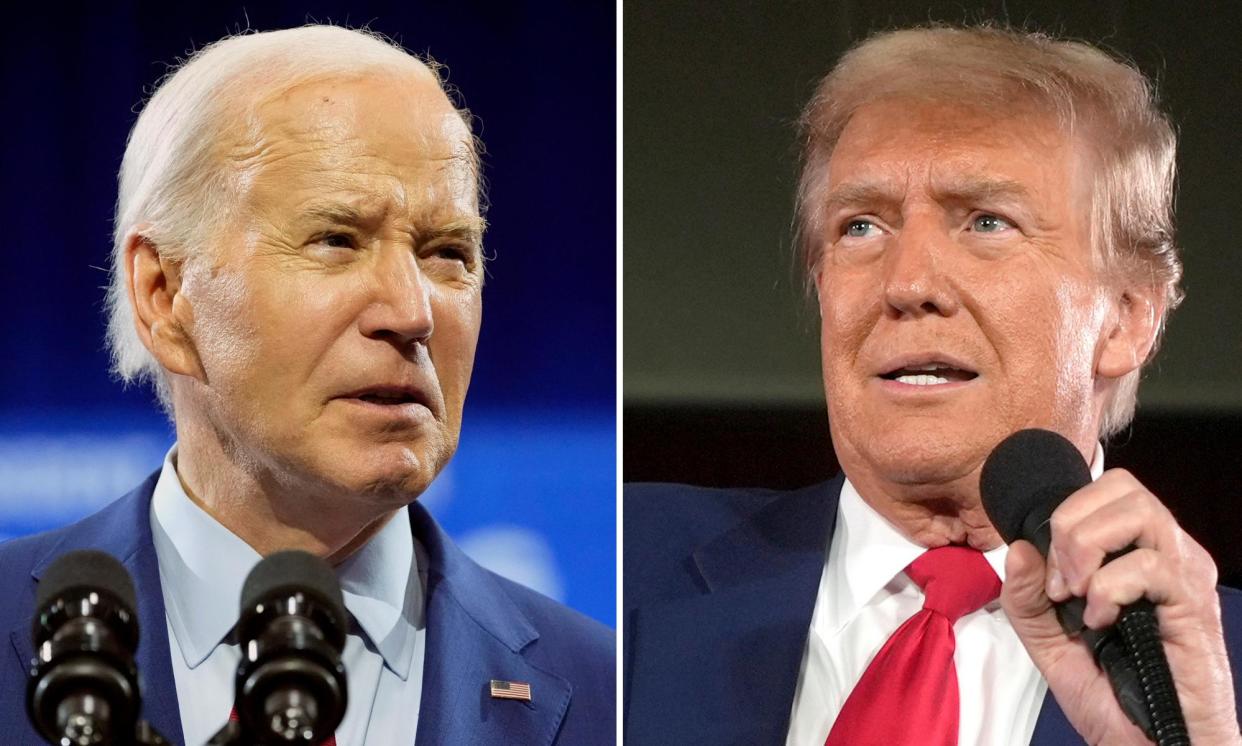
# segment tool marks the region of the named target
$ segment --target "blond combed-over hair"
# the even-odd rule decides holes
[[[128,235],[140,225],[143,238],[158,248],[161,258],[184,264],[204,258],[218,231],[237,217],[238,199],[234,177],[219,152],[254,103],[314,80],[338,77],[347,78],[376,73],[429,73],[445,89],[436,62],[415,57],[394,42],[370,30],[311,24],[296,28],[232,35],[207,45],[173,68],[157,85],[130,132],[120,170],[114,226],[111,275],[106,300],[108,319],[107,337],[115,374],[126,383],[151,383],[165,411],[172,415],[171,394],[165,372],[139,338],[127,292],[129,268],[124,265]],[[479,185],[478,153],[480,145],[473,141],[469,158]],[[472,126],[469,112],[457,107],[469,130]]]
[[[797,252],[809,282],[818,269],[824,243],[822,205],[833,149],[854,111],[879,99],[946,101],[1008,116],[1019,103],[1047,111],[1064,131],[1088,144],[1095,161],[1090,216],[1094,254],[1105,276],[1155,291],[1164,308],[1157,327],[1157,342],[1168,314],[1180,303],[1182,266],[1174,240],[1173,209],[1176,135],[1168,118],[1159,110],[1153,84],[1133,65],[1083,42],[1056,39],[1045,34],[991,26],[961,27],[937,25],[878,33],[850,49],[819,85],[799,120],[802,166],[796,205]],[[1120,379],[1100,421],[1101,438],[1126,428],[1134,415],[1140,371],[1136,369]]]

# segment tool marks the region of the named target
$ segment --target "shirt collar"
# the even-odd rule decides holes
[[[877,593],[901,574],[905,568],[925,551],[925,547],[913,542],[865,501],[847,478],[841,491],[836,522],[825,568],[827,587],[833,588],[825,617],[826,628],[835,632],[854,619],[859,612]],[[983,554],[1003,583],[1008,545],[1002,545]],[[1092,479],[1098,479],[1102,475],[1104,457],[1102,445],[1097,442],[1090,467]]]
[[[192,669],[201,664],[231,631],[237,619],[239,599],[246,576],[262,557],[250,546],[218,522],[189,497],[175,470],[176,444],[167,453],[154,492],[151,510],[151,523],[168,620],[187,666]],[[407,508],[402,508],[371,540],[336,568],[346,608],[370,645],[381,655],[386,665],[404,681],[409,675],[416,632],[424,627],[424,583],[425,555],[413,539]]]

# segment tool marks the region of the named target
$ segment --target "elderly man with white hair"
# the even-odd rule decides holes
[[[460,552],[416,501],[455,453],[480,324],[484,269],[479,164],[468,116],[451,104],[434,69],[375,35],[331,26],[310,27],[230,37],[203,49],[162,82],[133,128],[121,167],[109,309],[109,338],[120,377],[152,383],[175,424],[177,440],[161,468],[133,492],[77,525],[0,546],[1,626],[11,630],[16,652],[0,665],[4,743],[39,743],[21,708],[32,651],[29,632],[39,577],[57,557],[75,548],[101,548],[121,560],[135,580],[141,635],[137,663],[146,684],[143,717],[176,743],[203,744],[229,719],[240,652],[232,634],[242,582],[261,557],[295,548],[326,558],[339,577],[350,621],[343,655],[350,702],[335,737],[338,744],[612,743],[614,736],[614,636],[604,626],[481,568]],[[529,684],[527,699],[488,695],[491,680]]]
[[[1242,647],[1242,593],[1216,587],[1216,565],[1153,493],[1125,470],[1105,470],[1100,442],[1131,420],[1140,367],[1150,358],[1166,315],[1180,299],[1180,265],[1173,239],[1174,132],[1141,72],[1090,45],[1002,28],[929,27],[882,32],[852,48],[822,81],[802,117],[803,168],[798,202],[801,256],[820,312],[823,381],[833,447],[843,473],[830,482],[796,491],[708,490],[678,485],[636,485],[625,492],[626,732],[632,743],[735,743],[803,746],[877,744],[1146,744],[1145,734],[1127,715],[1169,696],[1169,690],[1146,685],[1126,712],[1079,634],[1082,625],[1060,626],[1053,605],[1081,598],[1085,626],[1098,631],[1116,624],[1121,608],[1144,599],[1152,604],[1184,722],[1152,716],[1160,743],[1242,744],[1235,693]],[[1031,428],[1056,431],[1069,468],[1081,467],[1051,516],[1048,559],[1029,541],[1014,541],[984,508],[980,475],[992,449],[1014,432]]]

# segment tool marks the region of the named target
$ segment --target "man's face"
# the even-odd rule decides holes
[[[848,123],[830,160],[821,262],[816,278],[822,318],[822,363],[834,446],[847,474],[869,474],[889,482],[914,485],[946,484],[975,473],[993,446],[1016,429],[1035,426],[1058,430],[1084,449],[1094,442],[1104,391],[1096,387],[1098,354],[1115,316],[1113,297],[1095,269],[1089,235],[1090,191],[1086,156],[1050,120],[1022,110],[1007,118],[962,107],[883,100],[861,108]]]
[[[370,495],[386,505],[407,502],[426,487],[454,453],[481,320],[482,232],[466,127],[429,74],[410,73],[308,83],[261,102],[222,154],[241,194],[238,215],[204,260],[188,266],[181,289],[183,321],[201,364],[202,382],[194,387],[194,408],[223,450],[246,469],[283,487],[332,495]]]

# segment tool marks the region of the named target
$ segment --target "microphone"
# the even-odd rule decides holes
[[[32,634],[36,653],[30,673],[26,701],[28,717],[41,736],[50,742],[70,746],[133,742],[140,705],[139,681],[134,656],[139,638],[134,587],[128,573],[118,560],[101,551],[79,550],[60,556],[47,570],[37,588]]]
[[[1067,635],[1081,638],[1108,677],[1123,712],[1157,744],[1190,744],[1179,703],[1160,638],[1154,606],[1144,598],[1122,608],[1115,626],[1099,630],[1089,629],[1083,622],[1086,600],[1075,596],[1055,605],[1056,616]],[[988,457],[981,472],[980,491],[984,510],[1007,544],[1023,538],[1033,544],[1046,559],[1051,539],[1050,516],[1063,499],[1092,481],[1089,469],[1075,446],[1059,434],[1038,428],[1015,432],[1000,443]],[[1132,546],[1105,556],[1105,563],[1132,550]]]
[[[346,672],[340,659],[348,623],[339,584],[329,564],[306,552],[292,550],[275,553],[262,560],[248,575],[241,594],[241,611],[236,630],[242,653],[235,680],[237,725],[225,727],[210,743],[283,744],[317,744],[331,736],[343,717],[347,702]]]

